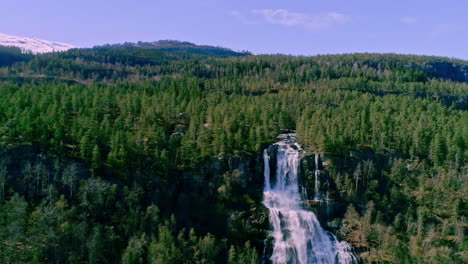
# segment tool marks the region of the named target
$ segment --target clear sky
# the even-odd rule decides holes
[[[200,44],[218,45],[237,50],[247,50],[257,53],[278,53],[307,55],[358,52],[387,52],[413,54],[436,55],[468,59],[468,0],[268,0],[238,0],[234,1],[208,0],[72,0],[2,0],[0,7],[0,33],[64,42],[82,47],[88,47],[108,43],[151,41],[166,39],[184,40]]]

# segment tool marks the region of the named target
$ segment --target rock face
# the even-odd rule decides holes
[[[295,133],[288,133],[284,134],[279,134],[281,135],[277,136],[277,140],[286,144],[293,144],[297,142],[297,137]],[[269,147],[277,149],[277,145],[272,145]]]
[[[317,217],[323,226],[327,227],[327,222],[332,221],[333,219],[342,217],[346,208],[346,204],[340,202],[340,198],[335,183],[323,165],[324,162],[322,154],[310,153],[298,148],[294,145],[290,146],[299,150],[299,159],[300,157],[298,182],[299,184],[299,190],[306,206],[311,210],[315,212]],[[277,160],[277,156],[279,145],[271,145],[267,150],[270,162],[271,180],[272,182],[276,181],[276,175],[275,173]],[[296,142],[295,134],[282,134],[277,139],[288,144]]]
[[[311,210],[315,211],[322,225],[328,229],[335,230],[340,227],[340,222],[346,211],[347,206],[350,202],[345,195],[344,182],[346,177],[351,178],[355,181],[355,175],[361,174],[365,177],[377,177],[381,171],[390,169],[394,160],[401,158],[401,153],[390,149],[383,149],[376,151],[370,149],[364,148],[350,151],[349,155],[341,156],[328,153],[312,154],[306,153],[301,161],[302,184],[305,190],[305,195],[307,198],[307,204]],[[320,183],[317,189],[317,182]]]
[[[171,191],[159,192],[163,195],[159,197],[160,203],[164,203],[161,199],[173,204],[171,206],[180,227],[192,227],[199,232],[207,232],[229,237],[241,241],[248,239],[254,242],[254,246],[260,249],[265,238],[265,232],[268,228],[268,211],[261,205],[263,181],[262,177],[263,163],[260,156],[245,154],[237,156],[213,157],[207,159],[195,168],[182,170],[173,184],[163,185]],[[167,193],[173,194],[167,197]]]
[[[346,202],[341,200],[337,187],[327,168],[330,161],[329,157],[317,153],[310,153],[300,149],[299,179],[298,177],[299,191],[306,207],[315,213],[322,226],[328,229],[334,229],[338,227],[336,224],[343,216],[347,206]],[[267,149],[270,160],[270,170],[274,172],[276,168],[273,164],[277,162],[276,158],[277,156],[278,146],[272,145]],[[271,180],[275,181],[276,174],[271,172]],[[292,139],[290,136],[288,139]]]
[[[347,205],[340,203],[340,198],[335,184],[328,171],[323,167],[323,156],[317,153],[318,154],[309,154],[304,157],[301,162],[301,170],[303,174],[303,185],[307,192],[307,205],[316,212],[319,219],[324,226],[327,227],[327,223],[335,218],[340,218]]]
[[[383,149],[377,152],[370,149],[360,149],[358,150],[353,150],[346,156],[340,156],[331,154],[315,153],[308,151],[300,150],[299,176],[298,180],[300,193],[305,205],[309,210],[314,211],[322,226],[330,230],[337,230],[340,226],[340,222],[344,215],[349,202],[345,197],[342,197],[342,187],[345,175],[352,175],[358,170],[363,170],[365,165],[376,172],[382,169],[391,167],[393,160],[401,157],[400,153],[389,149]],[[278,149],[278,145],[272,145],[267,150],[270,161],[270,171],[274,172],[276,168],[271,164],[276,164],[276,160]],[[289,143],[295,142],[295,138],[293,134],[280,135],[279,139]],[[271,182],[276,181],[276,177],[275,173],[271,173]]]
[[[251,154],[207,158],[195,168],[169,172],[167,179],[163,176],[151,177],[144,185],[140,184],[146,191],[145,196],[148,201],[157,204],[162,214],[168,216],[173,213],[180,228],[193,228],[202,234],[208,232],[240,241],[251,240],[259,250],[263,249],[269,228],[269,210],[262,204],[264,185],[264,161],[262,156]],[[343,216],[348,202],[340,196],[340,190],[337,184],[340,176],[354,171],[362,161],[371,161],[376,170],[391,167],[391,159],[399,157],[399,153],[389,150],[383,150],[378,153],[366,149],[352,151],[349,156],[343,157],[306,152],[293,143],[296,139],[292,133],[279,137],[280,141],[287,142],[292,150],[297,153],[300,160],[298,167],[298,192],[305,207],[314,212],[322,227],[328,230],[335,230],[340,227],[340,220]],[[0,165],[6,165],[9,176],[9,185],[19,193],[27,193],[24,174],[27,165],[43,174],[41,180],[51,180],[58,164],[61,169],[61,173],[69,167],[73,167],[76,182],[90,177],[90,170],[83,162],[68,158],[58,157],[30,144],[0,145]],[[267,149],[271,173],[271,182],[276,181],[276,168],[279,145],[272,145]],[[64,193],[68,195],[69,191],[65,185]]]

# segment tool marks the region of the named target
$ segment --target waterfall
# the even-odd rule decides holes
[[[264,186],[265,190],[270,190],[270,167],[268,166],[264,166]],[[263,154],[264,164],[269,164],[269,158],[267,149],[265,149]]]
[[[274,264],[348,264],[357,263],[357,259],[352,253],[350,245],[343,241],[339,242],[334,235],[324,230],[321,226],[314,213],[304,209],[298,185],[300,155],[303,151],[298,144],[283,140],[273,145],[277,148],[276,159],[276,170],[274,182],[270,180],[270,158],[266,149],[264,152],[264,159],[265,165],[264,174],[265,180],[263,204],[269,209],[269,220],[272,227],[271,235],[273,239],[273,251],[269,261]]]
[[[314,199],[315,201],[319,201],[320,199],[320,189],[319,191],[320,183],[320,173],[319,164],[320,158],[319,154],[315,154],[315,182],[314,195]]]

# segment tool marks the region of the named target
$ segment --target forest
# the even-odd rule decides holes
[[[440,57],[390,54],[353,54],[312,56],[256,55],[214,47],[188,45],[184,42],[162,42],[156,47],[142,43],[111,45],[36,55],[21,53],[18,48],[0,47],[0,263],[261,263],[268,232],[268,212],[261,202],[263,181],[262,151],[283,132],[296,131],[300,143],[309,153],[320,153],[331,160],[326,168],[336,190],[335,200],[344,208],[337,213],[335,225],[323,224],[340,238],[351,244],[362,263],[467,263],[468,169],[468,61]]]

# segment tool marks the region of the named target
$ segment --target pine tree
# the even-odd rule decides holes
[[[89,139],[87,135],[85,135],[81,138],[80,143],[80,157],[84,159],[86,159],[88,158],[89,148]]]
[[[140,235],[142,236],[135,236],[131,238],[130,239],[128,243],[127,247],[124,251],[122,257],[122,264],[140,264],[145,263],[145,249],[147,241],[145,234]]]

